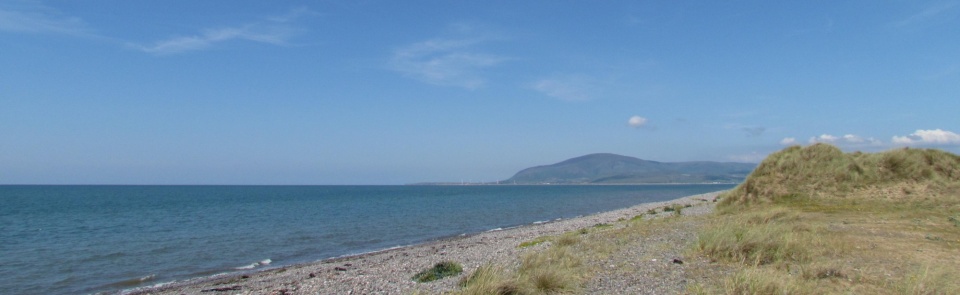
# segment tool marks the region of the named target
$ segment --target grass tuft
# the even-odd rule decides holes
[[[960,294],[960,284],[957,283],[960,278],[956,269],[948,269],[941,266],[933,267],[928,265],[909,274],[897,284],[896,289],[902,294]]]
[[[446,277],[459,275],[462,271],[462,266],[456,262],[448,261],[444,261],[434,265],[433,267],[416,274],[412,278],[412,280],[422,283],[438,280]]]
[[[593,226],[593,228],[598,229],[604,229],[613,227],[613,225],[612,224],[604,223],[598,223]]]
[[[778,263],[806,262],[811,257],[819,254],[815,249],[821,249],[828,246],[822,237],[828,233],[818,232],[813,232],[805,225],[796,221],[794,213],[786,212],[781,207],[771,210],[739,216],[724,218],[709,228],[699,233],[696,247],[701,252],[709,256],[731,262],[737,262],[749,265],[764,265]]]
[[[509,278],[505,275],[504,269],[489,265],[485,265],[480,267],[470,275],[461,280],[459,285],[462,287],[459,294],[464,295],[508,295],[521,294],[521,288],[516,281]]]
[[[535,246],[543,243],[549,240],[549,238],[547,237],[538,237],[533,240],[521,242],[518,246],[517,248],[525,248]]]
[[[581,266],[582,260],[568,247],[555,247],[543,252],[534,253],[524,257],[520,267],[519,272],[532,289],[540,293],[553,293],[565,291],[572,291],[579,287],[580,275],[576,270]]]
[[[750,269],[738,273],[726,280],[723,285],[723,294],[812,294],[792,277],[779,272],[762,269]]]

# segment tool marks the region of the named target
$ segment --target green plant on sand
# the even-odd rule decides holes
[[[434,265],[434,266],[417,274],[412,277],[412,280],[422,283],[438,280],[446,277],[459,275],[463,271],[461,265],[452,261],[444,261]]]

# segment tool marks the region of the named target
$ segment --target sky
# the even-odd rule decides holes
[[[0,0],[0,184],[399,184],[441,181],[494,181],[508,178],[521,169],[593,153],[613,153],[662,162],[693,161],[755,162],[787,146],[827,142],[849,151],[873,152],[899,148],[936,148],[960,154],[960,1],[295,1],[58,1]]]

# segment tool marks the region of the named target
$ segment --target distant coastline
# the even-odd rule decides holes
[[[515,183],[473,183],[467,182],[463,183],[453,182],[425,182],[406,184],[404,185],[413,186],[636,186],[659,185],[734,185],[739,184],[743,181],[737,182],[708,182],[686,183],[680,183],[676,182],[670,183]]]

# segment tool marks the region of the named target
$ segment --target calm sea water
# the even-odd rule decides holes
[[[66,294],[110,292],[194,277],[299,263],[419,243],[446,237],[588,214],[730,188],[733,185],[645,185],[641,186],[0,186],[0,289],[11,294]]]

